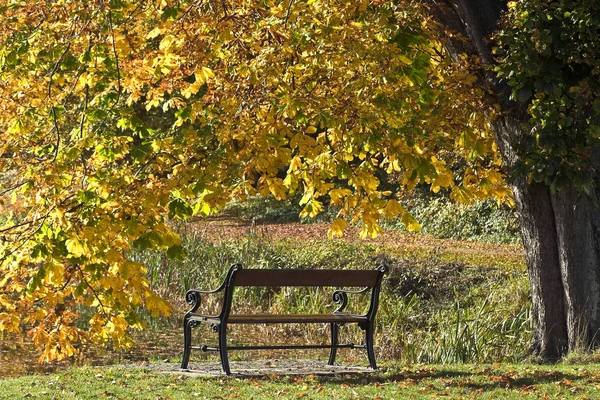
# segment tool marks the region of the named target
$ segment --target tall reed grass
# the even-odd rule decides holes
[[[180,310],[184,310],[183,295],[188,288],[212,289],[219,285],[230,265],[239,262],[250,268],[321,268],[372,269],[384,260],[391,270],[388,278],[384,281],[377,323],[377,345],[380,358],[392,359],[407,363],[429,362],[434,363],[515,361],[524,357],[528,348],[532,329],[527,279],[522,271],[501,270],[493,264],[480,266],[451,265],[434,256],[424,259],[406,259],[371,246],[349,242],[276,240],[251,228],[245,237],[237,239],[207,238],[202,232],[192,231],[182,232],[182,241],[187,255],[183,261],[167,259],[161,252],[133,252],[130,257],[148,266],[148,278],[155,289],[175,304]],[[277,290],[262,288],[239,288],[234,297],[234,308],[247,312],[307,313],[332,311],[332,291],[326,288],[284,288]],[[306,336],[305,340],[328,340],[325,327],[310,326],[301,328],[301,334]],[[279,329],[274,333],[265,329],[264,336],[279,335],[280,341],[296,334],[294,329]],[[346,339],[357,343],[362,341],[362,331],[343,330]],[[349,299],[357,313],[368,304],[366,295],[359,299]],[[218,296],[202,304],[213,311],[218,304]]]

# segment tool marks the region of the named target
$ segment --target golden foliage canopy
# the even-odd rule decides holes
[[[135,310],[143,306],[156,315],[169,314],[171,306],[150,290],[143,265],[126,258],[131,249],[165,249],[170,257],[183,257],[179,236],[170,229],[167,220],[214,213],[230,199],[260,194],[282,199],[300,190],[303,216],[316,216],[327,202],[341,207],[338,219],[331,225],[330,236],[340,236],[349,222],[363,221],[362,236],[374,236],[381,230],[376,221],[399,215],[411,231],[420,227],[404,209],[393,191],[381,190],[381,173],[398,177],[398,192],[424,182],[435,192],[445,187],[459,202],[492,196],[507,198],[496,150],[482,113],[481,94],[473,88],[474,78],[463,69],[465,62],[452,64],[445,60],[428,19],[409,1],[394,2],[334,0],[256,0],[55,1],[1,0],[0,5],[0,157],[2,216],[0,258],[0,331],[14,332],[23,325],[44,350],[41,360],[60,359],[74,354],[73,342],[113,342],[117,347],[130,345],[127,329],[141,326]],[[82,321],[82,305],[96,311],[91,318]]]

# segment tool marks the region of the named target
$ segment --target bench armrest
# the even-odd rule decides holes
[[[348,301],[348,294],[362,294],[374,288],[368,287],[361,290],[347,290],[339,289],[333,292],[333,299],[334,303],[338,304],[338,306],[334,313],[339,313],[343,311],[347,305]]]
[[[218,293],[224,289],[224,285],[221,285],[220,287],[214,290],[209,291],[205,290],[191,289],[186,292],[185,299],[187,304],[191,306],[187,313],[195,313],[201,304],[201,299],[202,295]]]
[[[196,312],[199,307],[201,303],[201,296],[208,294],[214,294],[222,291],[226,288],[229,283],[233,273],[237,270],[241,268],[241,264],[233,264],[230,268],[223,282],[218,288],[213,290],[209,290],[191,289],[187,291],[185,297],[186,303],[192,307],[187,311],[186,315],[188,315]]]

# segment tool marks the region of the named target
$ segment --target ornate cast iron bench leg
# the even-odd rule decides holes
[[[195,321],[184,318],[183,329],[184,327],[184,348],[182,360],[181,369],[188,369],[189,362],[191,350],[191,328],[195,325]]]
[[[365,333],[366,341],[366,348],[369,362],[372,369],[377,369],[376,361],[375,356],[374,349],[373,344],[374,346],[373,339],[374,325],[372,321],[369,321],[366,325]]]
[[[335,362],[336,355],[338,342],[338,337],[340,324],[335,322],[330,324],[331,328],[331,347],[328,365],[333,365]]]
[[[227,352],[226,336],[227,324],[225,323],[221,323],[218,328],[219,353],[223,370],[226,375],[231,375],[230,369]]]

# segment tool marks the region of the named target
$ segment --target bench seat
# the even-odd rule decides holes
[[[338,314],[250,314],[230,314],[227,319],[227,324],[252,324],[263,323],[267,324],[274,323],[355,323],[368,322],[368,317],[360,315],[340,313]],[[193,315],[189,318],[208,323],[220,323],[219,317],[214,317],[199,315]]]

